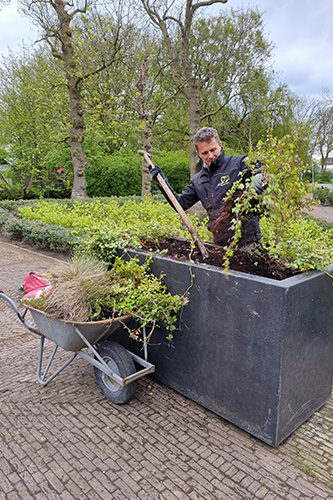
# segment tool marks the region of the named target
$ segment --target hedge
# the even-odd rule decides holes
[[[67,254],[72,255],[79,239],[71,234],[70,230],[57,226],[50,225],[37,221],[25,221],[13,217],[8,219],[4,225],[5,230],[12,235],[12,237],[16,239],[32,245],[39,245],[40,247]]]
[[[131,153],[123,154],[118,153],[100,160],[97,165],[89,166],[86,171],[87,191],[88,196],[92,197],[129,196],[141,196],[142,178],[141,168],[142,160],[141,155]],[[170,183],[176,192],[181,192],[190,179],[189,155],[183,151],[177,152],[160,152],[155,154],[153,158],[154,164],[159,165],[163,170]],[[158,187],[152,184],[152,192],[158,192]]]

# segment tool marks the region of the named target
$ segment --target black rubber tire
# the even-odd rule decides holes
[[[110,341],[104,341],[97,350],[98,353],[110,367],[110,369],[123,378],[124,378],[136,372],[135,364],[132,358],[125,348],[116,342]],[[103,394],[112,402],[118,404],[123,404],[131,400],[134,395],[136,390],[137,382],[135,381],[123,387],[118,384],[96,367],[94,367],[95,376],[98,384]]]

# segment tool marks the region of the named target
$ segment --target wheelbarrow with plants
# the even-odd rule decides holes
[[[136,388],[136,381],[140,378],[155,371],[155,366],[147,361],[148,356],[145,330],[143,327],[143,358],[129,351],[118,343],[110,339],[115,332],[124,327],[132,318],[131,314],[105,320],[89,322],[76,322],[54,319],[43,312],[28,305],[21,313],[14,301],[2,292],[0,292],[0,298],[4,300],[12,307],[19,319],[29,331],[40,336],[40,344],[38,360],[37,379],[42,386],[46,386],[50,382],[68,366],[78,355],[93,365],[96,379],[103,394],[113,403],[120,404],[128,402],[134,395]],[[51,373],[51,367],[59,347],[64,350],[72,353],[68,359]],[[55,344],[43,370],[43,360],[45,352],[45,338]],[[28,311],[31,315],[36,327],[29,323],[26,318]]]

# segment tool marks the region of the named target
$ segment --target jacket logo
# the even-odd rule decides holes
[[[227,175],[223,175],[225,176],[221,176],[221,182],[216,186],[220,187],[225,185],[229,183],[230,181],[230,177]]]

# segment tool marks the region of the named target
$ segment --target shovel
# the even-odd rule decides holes
[[[158,173],[156,177],[160,185],[163,189],[175,209],[179,214],[182,221],[185,225],[190,233],[193,240],[195,244],[197,244],[199,250],[204,258],[208,257],[208,253],[202,241],[199,236],[197,231],[176,198],[163,178],[161,174]],[[145,151],[138,151],[139,154],[142,155],[150,171],[155,167],[148,155]]]

